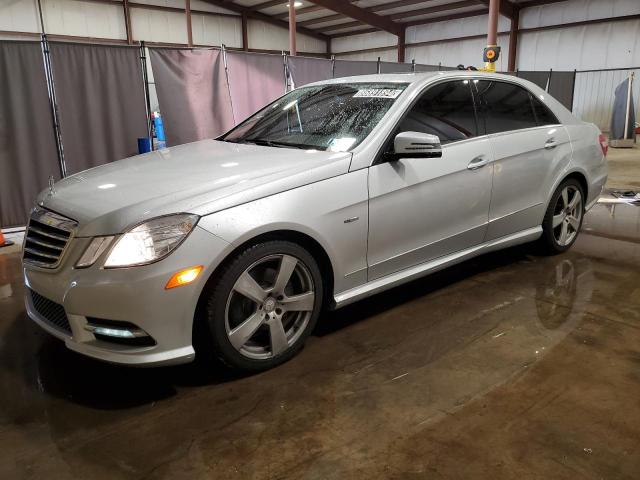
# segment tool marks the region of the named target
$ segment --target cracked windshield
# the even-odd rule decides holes
[[[408,85],[395,83],[354,83],[352,84],[338,84],[304,87],[291,92],[252,116],[220,139],[228,142],[253,144],[277,147],[311,149],[339,152],[347,151],[355,147],[366,138]]]

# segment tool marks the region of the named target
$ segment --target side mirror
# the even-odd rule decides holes
[[[394,152],[389,154],[390,159],[395,160],[403,158],[438,158],[442,156],[442,152],[440,140],[438,136],[417,132],[401,132],[394,138]]]

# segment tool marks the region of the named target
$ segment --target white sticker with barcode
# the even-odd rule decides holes
[[[403,91],[399,89],[380,89],[374,88],[372,89],[362,89],[357,92],[353,97],[364,98],[389,98],[394,99],[398,97]]]

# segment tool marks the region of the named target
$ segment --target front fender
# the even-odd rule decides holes
[[[235,247],[265,233],[286,230],[302,233],[312,238],[320,244],[327,254],[333,266],[335,294],[366,282],[366,251],[368,224],[368,213],[367,168],[334,177],[240,205],[205,216],[199,221],[199,226],[230,243]]]

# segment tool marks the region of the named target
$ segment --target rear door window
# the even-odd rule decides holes
[[[549,125],[555,125],[560,123],[556,116],[553,114],[549,108],[533,95],[531,97],[538,125],[542,126]]]
[[[505,82],[485,80],[473,81],[476,86],[479,100],[483,114],[487,134],[491,134],[536,127],[538,126],[530,94],[527,90],[517,85]]]

